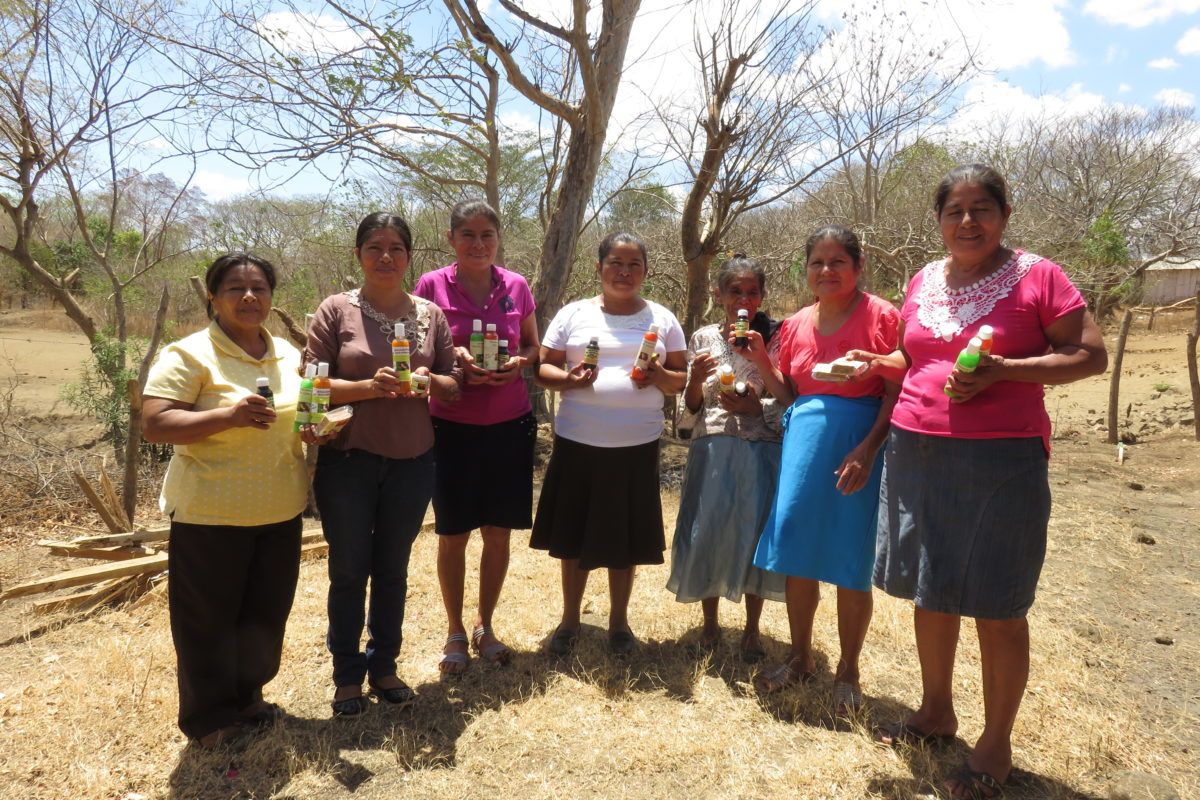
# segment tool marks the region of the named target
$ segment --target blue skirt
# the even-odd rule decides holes
[[[778,601],[784,601],[784,576],[755,568],[751,562],[774,496],[780,461],[780,445],[775,442],[749,441],[733,436],[715,435],[694,439],[689,450],[672,549],[672,569],[667,585],[679,602],[695,602],[706,598],[722,597],[737,603],[745,593]]]
[[[779,485],[775,500],[752,563],[760,568],[792,576],[819,580],[852,590],[869,591],[871,586],[882,459],[876,459],[866,486],[848,497],[837,491],[835,471],[847,454],[862,442],[876,421],[881,402],[878,398],[845,398],[829,395],[800,396],[784,414],[785,431]]]

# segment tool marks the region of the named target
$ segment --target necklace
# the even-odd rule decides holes
[[[408,321],[408,314],[404,314],[394,319],[389,317],[378,310],[363,296],[360,289],[354,289],[351,294],[365,315],[380,325],[381,331],[387,336],[392,337],[396,323]]]

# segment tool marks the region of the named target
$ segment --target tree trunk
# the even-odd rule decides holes
[[[708,304],[711,266],[716,254],[705,246],[698,255],[687,262],[687,297],[686,316],[684,325],[685,335],[689,337],[702,323],[704,314]]]
[[[1196,297],[1195,316],[1192,330],[1187,334],[1187,360],[1192,404],[1195,441],[1200,442],[1200,372],[1197,361],[1197,344],[1200,339],[1200,291]]]
[[[123,457],[124,471],[122,486],[122,504],[126,517],[132,525],[136,511],[138,488],[138,477],[140,445],[142,440],[142,398],[141,389],[136,379],[131,379],[126,383],[129,401],[128,427]]]
[[[1134,312],[1127,310],[1124,315],[1118,337],[1113,364],[1110,386],[1108,408],[1108,443],[1115,445],[1118,441],[1118,419],[1119,389],[1124,351]]]

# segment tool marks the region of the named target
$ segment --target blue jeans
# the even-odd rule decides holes
[[[357,449],[343,450],[321,447],[314,482],[314,492],[329,550],[329,577],[327,646],[333,658],[333,678],[336,686],[360,685],[368,674],[374,680],[394,675],[401,644],[408,564],[412,545],[422,524],[433,490],[435,460],[432,450],[412,459],[392,459]],[[371,587],[366,624],[368,636],[365,652],[360,648],[368,577]]]

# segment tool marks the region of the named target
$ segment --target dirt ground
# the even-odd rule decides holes
[[[21,600],[0,609],[0,797],[252,797],[525,796],[754,797],[777,794],[808,797],[920,798],[926,775],[953,764],[877,753],[824,724],[805,689],[779,703],[747,700],[748,670],[718,659],[708,666],[684,664],[674,641],[693,635],[699,615],[662,591],[666,567],[639,572],[634,623],[649,652],[635,663],[610,673],[590,642],[573,669],[546,670],[538,651],[558,603],[554,573],[515,536],[513,565],[505,596],[509,642],[520,651],[516,669],[496,684],[478,670],[458,688],[442,689],[433,666],[442,633],[431,542],[423,536],[414,552],[403,665],[423,697],[411,724],[368,723],[328,735],[324,653],[320,644],[323,564],[306,565],[288,637],[285,669],[271,690],[294,714],[280,735],[260,745],[271,779],[212,778],[213,763],[188,751],[172,726],[170,652],[161,602],[49,627]],[[1127,768],[1154,772],[1170,780],[1183,798],[1200,796],[1200,627],[1200,443],[1194,442],[1183,343],[1188,314],[1158,320],[1152,333],[1138,320],[1126,351],[1121,388],[1121,430],[1128,447],[1124,464],[1104,438],[1109,375],[1047,391],[1047,406],[1056,429],[1050,479],[1055,498],[1047,562],[1032,615],[1034,672],[1018,728],[1017,778],[1008,798],[1099,798],[1114,774]],[[19,318],[0,314],[0,387],[12,388],[13,419],[86,448],[94,447],[94,427],[68,415],[57,394],[87,351],[78,335],[31,328]],[[875,715],[885,719],[917,700],[907,606],[878,596],[865,669]],[[33,546],[37,538],[69,538],[98,520],[52,514],[0,542],[0,586],[76,565]],[[782,608],[769,603],[763,624],[772,658],[782,656],[788,635]],[[831,602],[824,602],[818,625],[819,648],[837,658]],[[974,691],[972,642],[965,629],[956,681]],[[587,622],[603,629],[604,582],[589,588]],[[667,478],[664,491],[668,531],[673,524],[678,482]],[[968,705],[961,734],[969,744],[978,731],[979,709]],[[722,606],[727,638],[736,639],[737,610]],[[80,690],[96,705],[92,717],[75,708]],[[683,450],[667,456],[671,476],[679,474]],[[720,727],[750,741],[722,740]]]

